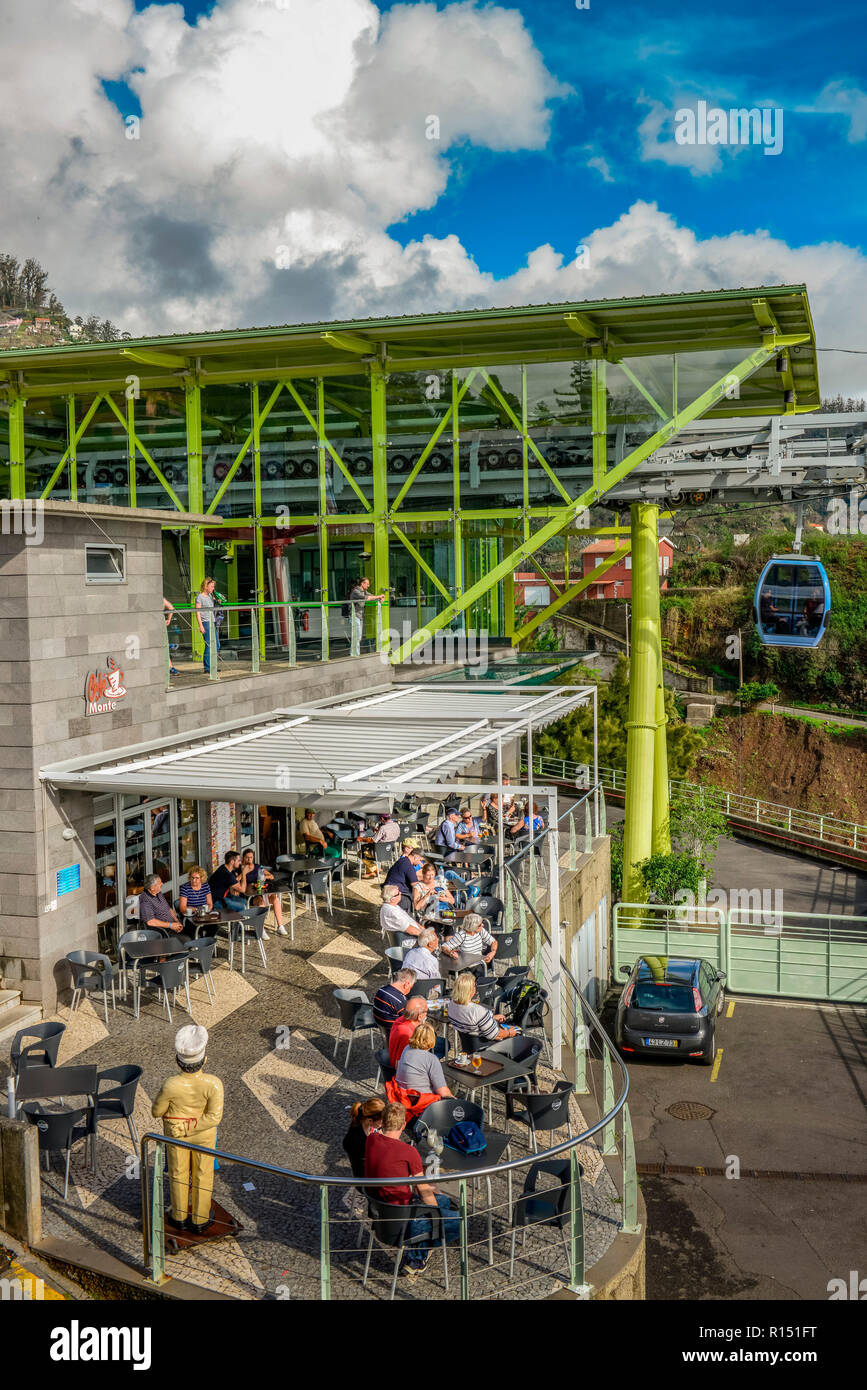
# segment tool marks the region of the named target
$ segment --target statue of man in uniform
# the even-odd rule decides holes
[[[163,1120],[164,1133],[167,1137],[184,1140],[213,1149],[223,1112],[224,1094],[223,1084],[217,1077],[204,1072],[208,1035],[206,1028],[192,1024],[180,1028],[175,1035],[176,1060],[179,1072],[165,1081],[152,1107],[152,1115]],[[170,1145],[167,1146],[172,1216],[166,1227],[203,1234],[210,1222],[211,1204],[214,1176],[214,1159],[209,1155]]]

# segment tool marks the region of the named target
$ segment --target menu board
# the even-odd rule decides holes
[[[212,867],[215,868],[223,862],[223,857],[228,850],[237,848],[236,803],[210,802],[210,846]]]

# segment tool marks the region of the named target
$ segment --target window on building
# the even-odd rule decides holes
[[[631,555],[625,556],[625,568],[631,571],[632,563],[632,559]]]
[[[118,545],[85,544],[86,566],[86,583],[91,584],[121,584],[126,582],[125,563],[125,547]]]

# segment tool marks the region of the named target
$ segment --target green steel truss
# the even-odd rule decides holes
[[[436,630],[494,613],[515,641],[527,636],[586,586],[568,578],[568,536],[590,528],[582,514],[659,447],[698,417],[815,410],[819,400],[813,327],[804,286],[779,287],[170,337],[153,340],[43,348],[0,354],[0,451],[10,498],[59,496],[95,500],[79,460],[83,443],[97,429],[124,453],[128,472],[127,503],[136,506],[143,476],[166,511],[213,517],[215,528],[229,503],[231,529],[245,533],[254,552],[257,597],[267,597],[264,533],[282,525],[316,534],[324,601],[328,601],[328,548],[352,533],[369,539],[374,590],[389,593],[390,545],[408,553],[419,581],[438,597],[439,611],[391,653],[394,661],[404,660]],[[592,481],[580,490],[571,486],[555,457],[548,457],[529,404],[528,380],[541,364],[560,364],[584,377],[568,422],[580,421],[591,442]],[[559,536],[567,543],[567,581],[549,607],[515,629],[513,577],[521,563]],[[302,511],[275,503],[264,461],[290,411],[296,436],[309,440],[314,480]],[[466,477],[465,456],[491,429],[514,440],[516,499],[493,504]],[[402,409],[391,392],[412,373],[430,383],[447,374],[442,397],[408,442],[409,467],[395,480],[391,464],[406,435],[389,436]],[[611,375],[634,388],[646,434],[612,465],[609,447],[617,419],[627,431],[639,415],[611,415]],[[150,411],[166,399],[181,462],[170,467],[156,445]],[[248,402],[235,424],[214,416],[210,392],[242,388]],[[194,593],[205,573],[205,525],[190,527],[189,578]],[[720,353],[721,373],[685,400],[690,364]],[[206,481],[206,432],[232,454],[217,484]],[[448,540],[449,572],[438,572],[420,548],[420,534]],[[369,471],[364,477],[345,452],[347,421],[367,442]],[[511,391],[498,376],[510,372]]]

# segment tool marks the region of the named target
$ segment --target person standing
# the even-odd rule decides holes
[[[361,649],[365,606],[368,601],[383,601],[384,594],[370,594],[370,579],[364,576],[350,590],[348,602],[350,607],[351,625],[351,654],[359,654]]]
[[[167,629],[169,628],[172,616],[175,611],[174,606],[169,600],[163,597],[163,609],[165,616],[165,624]],[[173,665],[170,656],[170,663],[169,667],[170,675],[175,675],[180,674],[177,668]],[[171,653],[171,645],[169,649]]]
[[[177,1030],[174,1042],[178,1074],[165,1081],[152,1107],[152,1116],[163,1121],[164,1134],[171,1139],[179,1139],[212,1149],[216,1146],[217,1128],[223,1118],[224,1090],[222,1082],[215,1076],[204,1072],[208,1039],[207,1029],[193,1023]],[[170,1144],[167,1148],[171,1202],[171,1218],[165,1221],[169,1229],[190,1231],[199,1235],[204,1234],[210,1224],[214,1171],[214,1157]]]
[[[216,587],[216,580],[205,577],[196,598],[196,617],[200,633],[204,641],[203,668],[206,674],[210,674],[211,641],[213,643],[215,657],[219,652],[219,636],[215,620],[216,601],[214,596]]]

